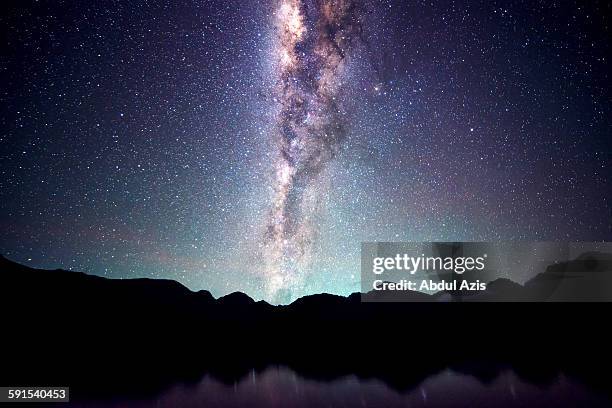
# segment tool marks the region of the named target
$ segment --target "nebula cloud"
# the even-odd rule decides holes
[[[342,104],[342,91],[348,57],[358,48],[362,33],[363,7],[354,0],[282,0],[276,11],[277,42],[274,50],[278,83],[275,93],[275,101],[278,105],[274,138],[278,154],[274,166],[274,197],[268,220],[265,241],[266,282],[268,295],[273,299],[281,291],[288,291],[303,281],[303,269],[311,260],[313,244],[317,237],[316,219],[319,213],[324,192],[321,183],[321,174],[340,149],[347,132],[347,122]]]

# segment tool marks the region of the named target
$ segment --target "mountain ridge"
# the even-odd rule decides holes
[[[300,297],[285,305],[276,305],[263,300],[256,300],[244,292],[236,291],[215,298],[210,291],[203,289],[194,291],[174,279],[142,278],[110,278],[84,272],[59,269],[44,269],[32,268],[11,260],[0,254],[0,272],[6,268],[37,273],[52,273],[69,274],[99,281],[124,282],[125,286],[139,285],[162,288],[166,284],[166,290],[172,290],[177,293],[182,292],[187,296],[192,296],[196,295],[207,301],[244,307],[249,305],[290,306],[298,307],[312,301],[313,296],[320,301],[333,302],[332,298],[350,303],[356,296],[367,302],[388,301],[408,302],[413,301],[445,301],[443,297],[447,295],[453,296],[451,301],[457,301],[456,295],[466,296],[466,293],[442,291],[431,294],[417,291],[384,291],[354,292],[346,296],[328,293],[311,294]],[[540,289],[543,284],[554,282],[558,284],[561,280],[578,278],[582,279],[595,277],[590,273],[607,272],[612,273],[612,255],[600,252],[587,252],[572,260],[553,264],[548,266],[545,271],[534,276],[523,284],[518,283],[508,278],[498,278],[488,282],[487,288],[483,293],[469,294],[468,300],[496,300],[507,301],[544,300],[535,298],[532,292],[536,289]],[[611,289],[607,300],[612,300],[612,281],[608,276],[603,289]],[[494,299],[487,298],[495,293]],[[555,289],[543,288],[550,291]],[[602,291],[597,291],[598,296]],[[463,296],[462,301],[467,300]],[[588,299],[587,293],[584,298]]]

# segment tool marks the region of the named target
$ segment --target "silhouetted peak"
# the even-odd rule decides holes
[[[256,304],[264,307],[273,307],[272,305],[264,300],[260,300],[256,302]]]
[[[310,305],[327,306],[341,304],[346,302],[347,298],[342,296],[332,294],[324,293],[319,294],[307,295],[297,299],[289,305],[293,307],[298,307]]]
[[[222,304],[236,306],[245,305],[249,305],[255,303],[253,299],[247,295],[241,292],[234,292],[227,295],[221,297],[217,300]]]
[[[199,298],[199,299],[208,301],[210,302],[215,300],[215,299],[211,293],[207,290],[198,290],[200,291],[196,292]]]

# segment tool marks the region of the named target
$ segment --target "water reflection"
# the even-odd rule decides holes
[[[585,386],[561,374],[550,384],[537,386],[520,379],[513,371],[505,371],[491,381],[484,382],[469,375],[447,370],[430,377],[414,388],[403,392],[393,389],[377,379],[360,379],[353,375],[330,381],[321,381],[302,377],[287,367],[270,367],[261,372],[251,371],[249,375],[232,384],[223,383],[210,376],[205,376],[199,383],[187,385],[179,384],[170,387],[155,397],[140,400],[136,399],[116,401],[83,401],[72,405],[78,406],[109,407],[131,406],[138,407],[309,407],[317,406],[334,407],[425,407],[490,406],[500,407],[511,406],[523,407],[539,406],[611,406],[611,400],[606,396],[594,392]]]

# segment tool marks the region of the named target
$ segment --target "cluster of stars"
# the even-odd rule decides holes
[[[609,185],[612,153],[608,14],[603,4],[568,2],[526,4],[458,1],[449,3],[391,1],[360,3],[359,52],[347,53],[340,76],[325,68],[318,71],[303,58],[304,45],[279,58],[277,16],[282,2],[179,1],[162,4],[137,0],[110,7],[96,3],[20,2],[7,7],[0,19],[7,39],[0,71],[3,85],[0,100],[0,253],[34,267],[75,269],[116,278],[149,277],[177,279],[193,289],[208,289],[218,296],[240,289],[256,298],[270,298],[261,248],[270,225],[271,203],[278,198],[279,106],[288,101],[279,92],[279,64],[305,63],[326,85],[342,89],[327,95],[336,99],[342,122],[342,139],[317,177],[317,211],[311,222],[317,236],[308,247],[311,257],[299,288],[290,297],[321,292],[346,294],[359,289],[359,250],[361,241],[548,240],[590,241],[612,239]],[[313,111],[303,119],[307,128],[330,118]],[[300,32],[294,13],[289,26]],[[349,3],[329,0],[334,8]]]

